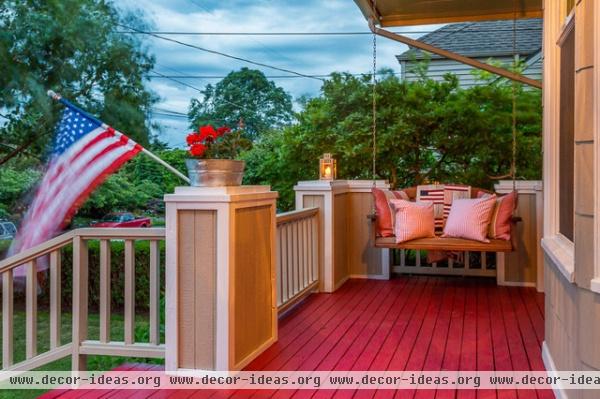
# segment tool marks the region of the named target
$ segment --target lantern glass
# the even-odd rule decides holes
[[[337,175],[337,169],[336,160],[332,157],[330,153],[326,153],[320,160],[320,180],[332,180],[336,179]]]

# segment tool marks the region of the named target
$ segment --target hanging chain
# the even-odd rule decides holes
[[[376,102],[376,87],[377,81],[376,77],[377,67],[377,36],[375,32],[373,34],[373,43],[372,47],[373,53],[372,96],[372,172],[373,186],[376,187],[376,161],[377,143],[376,141],[377,137]],[[376,18],[377,13],[376,10],[376,0],[373,0],[373,18]]]
[[[517,147],[517,118],[516,105],[517,107],[516,96],[517,83],[514,79],[512,82],[512,155],[511,170],[513,191],[516,191],[516,177],[517,169],[516,165]],[[517,50],[517,15],[516,0],[514,0],[514,7],[513,30],[513,68],[516,73],[518,59]]]

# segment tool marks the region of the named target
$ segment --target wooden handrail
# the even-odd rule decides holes
[[[76,235],[81,237],[86,240],[93,239],[130,239],[134,240],[138,239],[142,240],[157,239],[164,239],[165,235],[165,228],[81,228],[74,230]]]
[[[277,225],[297,220],[311,217],[315,215],[319,212],[319,207],[311,207],[313,208],[308,208],[282,213],[276,215],[277,221]]]
[[[36,258],[49,254],[54,251],[71,243],[74,237],[80,237],[84,240],[109,238],[114,239],[161,239],[165,237],[165,228],[81,228],[67,232],[6,259],[0,261],[0,273],[24,264]]]
[[[75,236],[76,230],[73,230],[56,237],[45,242],[30,248],[20,253],[0,261],[0,273],[4,273],[8,270],[24,264],[39,257],[50,253],[55,250],[70,244]]]

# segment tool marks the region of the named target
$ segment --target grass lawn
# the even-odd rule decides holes
[[[148,359],[102,356],[88,356],[88,370],[100,371],[109,370],[125,362],[164,363],[163,359]],[[17,309],[17,304],[15,304],[14,321],[14,363],[19,362],[25,359],[25,312]],[[49,349],[49,312],[39,310],[38,315],[38,353],[43,353]],[[0,399],[20,399],[35,398],[45,392],[44,390],[6,390],[0,392]],[[124,323],[123,316],[119,314],[112,314],[111,319],[111,339],[115,341],[123,341],[124,333]],[[147,315],[136,315],[136,342],[148,342],[148,332],[149,324]],[[67,357],[46,365],[35,370],[61,371],[71,371],[71,358]],[[62,313],[61,335],[63,344],[71,342],[71,313]],[[92,340],[97,340],[99,336],[99,314],[90,314],[88,319],[89,329],[88,337]],[[160,342],[165,342],[162,336]]]

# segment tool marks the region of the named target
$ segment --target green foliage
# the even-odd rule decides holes
[[[141,312],[147,312],[150,300],[149,276],[150,252],[148,241],[140,241],[135,243],[135,297],[136,309]],[[122,309],[124,304],[124,242],[111,241],[111,305],[114,310]],[[93,312],[99,308],[99,243],[95,241],[89,241],[89,300],[90,308]],[[63,305],[67,306],[71,303],[72,293],[72,267],[63,267],[61,276]],[[72,246],[68,246],[62,250],[63,264],[72,264],[73,255]],[[161,242],[161,262],[160,279],[164,282],[164,242]]]
[[[377,177],[389,180],[395,188],[431,181],[456,182],[491,188],[494,176],[509,174],[512,155],[512,85],[502,81],[466,89],[459,88],[457,77],[448,74],[441,83],[423,78],[415,82],[402,81],[390,73],[382,75],[377,86]],[[317,177],[317,160],[324,152],[331,152],[338,160],[338,177],[350,179],[371,179],[372,135],[372,87],[369,77],[357,77],[347,74],[333,74],[330,80],[325,82],[320,96],[306,101],[303,111],[298,114],[299,124],[265,134],[244,157],[248,163],[246,181],[255,184],[270,184],[280,192],[280,208],[289,210],[293,204],[293,185],[299,180],[313,179]],[[541,174],[541,98],[539,90],[525,90],[519,85],[515,85],[517,111],[517,170],[519,178],[539,179]]]
[[[248,139],[257,139],[263,133],[271,129],[279,128],[288,124],[293,120],[293,114],[291,96],[273,82],[268,80],[261,71],[244,68],[231,72],[222,80],[215,85],[207,85],[204,91],[202,99],[193,99],[190,105],[189,118],[192,128],[208,124],[219,126],[225,125],[234,128],[242,120],[245,126],[244,130]]]
[[[0,9],[0,58],[11,62],[0,62],[0,107],[9,123],[0,129],[0,134],[4,146],[0,146],[0,159],[15,148],[25,146],[21,154],[44,154],[50,140],[61,107],[47,97],[46,90],[52,89],[81,106],[107,123],[124,132],[142,144],[149,143],[149,118],[150,106],[158,99],[144,87],[144,75],[153,68],[154,58],[148,55],[137,37],[118,33],[116,27],[120,23],[144,27],[144,23],[138,15],[120,15],[113,3],[105,0],[3,0]]]
[[[105,183],[94,192],[79,211],[78,216],[90,218],[98,218],[109,212],[122,210],[142,213],[147,211],[155,213],[162,213],[164,206],[162,199],[164,194],[173,192],[175,187],[185,183],[171,172],[144,154],[140,154],[130,161],[120,170],[109,177]],[[185,160],[188,156],[185,150],[159,150],[154,153],[185,174]]]
[[[25,211],[25,206],[23,199],[27,193],[34,185],[42,174],[38,170],[28,168],[19,170],[12,166],[5,166],[0,169],[0,219],[5,218],[12,218],[13,213],[21,213]]]

